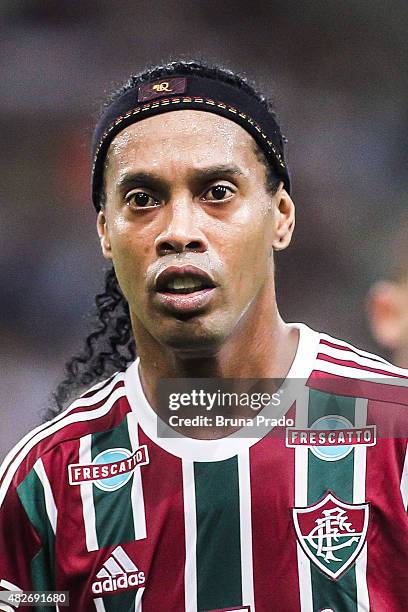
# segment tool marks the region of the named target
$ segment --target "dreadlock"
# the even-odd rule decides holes
[[[53,394],[53,398],[56,405],[49,408],[46,418],[51,418],[57,414],[65,407],[73,395],[99,381],[107,378],[115,372],[125,370],[129,363],[136,359],[136,350],[132,332],[128,303],[121,292],[113,266],[105,272],[105,290],[95,296],[96,312],[96,323],[93,330],[86,338],[83,350],[66,363],[66,375]]]
[[[52,405],[46,414],[46,419],[51,418],[63,410],[74,396],[98,382],[107,378],[118,371],[124,371],[136,357],[136,349],[132,331],[128,304],[119,286],[113,267],[107,270],[105,278],[105,290],[96,296],[96,318],[94,330],[86,338],[83,350],[66,363],[66,375],[54,392]],[[131,77],[108,97],[103,106],[102,110],[131,88],[142,83],[175,75],[198,75],[220,80],[243,90],[252,96],[267,109],[270,114],[275,117],[270,101],[253,87],[244,77],[225,69],[196,62],[175,61],[162,66],[158,66]],[[273,194],[276,190],[280,182],[274,170],[261,149],[255,144],[255,151],[260,161],[265,165],[267,186]],[[105,204],[105,190],[99,195],[101,209]]]

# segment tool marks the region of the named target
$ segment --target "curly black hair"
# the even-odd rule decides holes
[[[113,267],[107,270],[105,278],[105,290],[96,296],[96,317],[95,328],[86,338],[83,350],[66,363],[66,376],[60,383],[53,394],[52,404],[46,415],[46,419],[52,418],[65,408],[73,397],[86,390],[92,385],[107,378],[117,371],[124,371],[136,357],[136,348],[132,331],[128,304],[119,286]],[[175,74],[195,74],[221,80],[240,88],[250,94],[276,118],[271,102],[241,75],[222,68],[195,61],[178,61],[149,69],[137,75],[131,76],[128,81],[117,89],[106,99],[102,110],[129,89],[140,83],[157,79]],[[267,186],[273,194],[276,190],[280,181],[273,168],[268,162],[263,152],[255,143],[255,151],[261,162],[265,165]],[[103,188],[100,197],[101,209],[105,204],[105,194]],[[282,148],[285,140],[282,136]]]
[[[95,300],[96,308],[94,329],[86,338],[82,351],[67,362],[65,366],[66,372],[65,378],[61,381],[53,394],[52,404],[45,415],[46,420],[54,417],[67,406],[72,398],[96,383],[107,378],[115,372],[124,370],[136,357],[136,350],[132,332],[128,303],[121,292],[113,266],[105,272],[105,286],[104,291],[96,295]]]

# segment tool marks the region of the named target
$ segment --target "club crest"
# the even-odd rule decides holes
[[[304,508],[293,508],[293,521],[299,543],[306,555],[321,571],[335,581],[351,567],[359,555],[364,545],[366,539],[369,517],[369,503],[357,504],[349,504],[337,498],[330,490],[323,498],[314,505]]]

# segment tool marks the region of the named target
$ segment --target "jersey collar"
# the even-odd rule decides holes
[[[159,437],[157,434],[159,418],[148,402],[143,390],[139,373],[139,365],[140,361],[138,357],[128,368],[125,375],[125,383],[126,393],[131,407],[141,428],[151,440],[164,450],[180,458],[192,461],[217,461],[227,459],[247,450],[274,428],[262,429],[262,435],[259,434],[259,428],[248,428],[243,437],[243,428],[223,438],[214,440],[200,440],[188,437],[178,433],[171,437]],[[267,406],[259,413],[278,419],[288,411],[303,388],[313,369],[319,342],[319,333],[301,323],[290,324],[299,330],[299,340],[296,354],[283,386],[287,385],[287,391],[282,395],[283,399],[278,411],[273,407]]]

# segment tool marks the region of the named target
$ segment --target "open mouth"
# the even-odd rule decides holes
[[[162,308],[171,312],[177,316],[186,317],[201,313],[207,308],[213,300],[217,285],[210,275],[203,270],[191,265],[186,266],[170,266],[161,272],[156,279],[155,284],[155,289],[157,298]]]
[[[161,293],[178,294],[184,295],[198,292],[207,289],[211,289],[216,286],[210,276],[205,272],[193,266],[187,266],[182,268],[171,266],[158,275],[156,282],[156,291]]]
[[[201,290],[211,288],[213,287],[209,284],[204,283],[199,280],[192,277],[187,277],[184,279],[180,278],[176,278],[169,281],[166,285],[161,291],[174,294],[185,294],[194,293]]]

